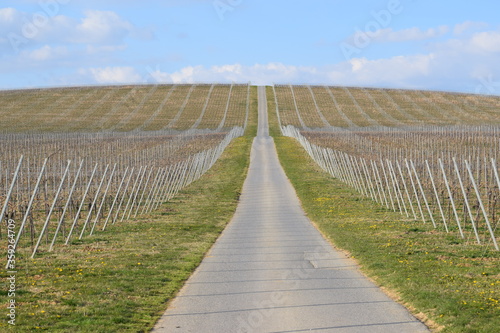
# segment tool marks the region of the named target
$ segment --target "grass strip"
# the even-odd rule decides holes
[[[256,89],[252,87],[251,111],[246,135],[233,141],[213,167],[200,179],[183,190],[172,200],[166,203],[154,214],[111,226],[105,231],[66,247],[60,247],[49,253],[42,253],[32,260],[22,251],[18,252],[16,297],[17,309],[16,327],[8,324],[6,303],[2,308],[4,320],[0,321],[0,331],[28,332],[33,331],[68,332],[146,332],[150,330],[187,279],[198,265],[233,216],[247,171],[252,140],[256,133],[257,107]],[[1,290],[2,298],[7,299],[7,279],[3,277]]]
[[[345,251],[358,261],[363,272],[371,278],[392,297],[406,306],[419,318],[435,331],[450,332],[498,332],[500,325],[500,252],[468,243],[455,235],[436,230],[431,225],[406,219],[399,214],[385,209],[376,203],[364,197],[320,169],[293,138],[277,137],[275,140],[281,162],[297,193],[308,216],[335,246]]]

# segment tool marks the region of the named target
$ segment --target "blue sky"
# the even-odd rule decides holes
[[[408,88],[500,94],[500,3],[496,1],[364,0],[311,0],[307,1],[261,0],[39,0],[0,1],[0,89],[76,85],[135,83],[250,82],[254,84],[288,83]]]

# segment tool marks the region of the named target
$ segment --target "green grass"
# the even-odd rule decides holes
[[[445,332],[497,332],[500,325],[500,253],[471,244],[466,245],[454,235],[434,230],[431,225],[406,219],[399,214],[388,211],[368,199],[362,197],[356,192],[319,169],[295,140],[290,138],[276,137],[275,140],[282,165],[295,188],[305,210],[309,217],[335,246],[346,251],[360,263],[363,271],[380,285],[394,298],[408,307],[422,320],[435,330]]]
[[[145,332],[150,330],[167,307],[168,302],[172,299],[202,259],[234,214],[249,162],[250,148],[256,132],[256,89],[252,88],[251,112],[246,135],[233,141],[213,168],[200,179],[189,186],[170,202],[164,204],[156,214],[112,226],[106,230],[82,241],[77,241],[70,247],[57,248],[53,253],[43,253],[32,260],[18,252],[17,272],[17,319],[15,327],[9,326],[6,319],[0,322],[0,331],[28,332],[33,331],[66,332]],[[5,298],[7,289],[5,284],[1,289]]]
[[[281,135],[281,131],[279,128],[278,124],[278,120],[276,110],[276,105],[273,91],[272,87],[266,87],[267,102],[268,110],[268,121],[270,125],[269,128],[269,135],[274,138],[279,136]]]

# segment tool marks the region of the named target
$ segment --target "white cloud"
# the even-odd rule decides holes
[[[87,54],[92,55],[96,55],[118,51],[122,51],[126,49],[128,45],[93,45],[91,44],[86,47]]]
[[[500,78],[500,69],[497,64],[500,63],[500,31],[490,31],[477,33],[460,39],[453,39],[429,45],[429,50],[420,54],[414,54],[378,59],[354,58],[350,60],[327,66],[296,66],[279,63],[257,64],[250,66],[236,63],[210,67],[198,66],[189,66],[170,73],[157,70],[150,75],[158,82],[190,83],[201,82],[251,82],[255,84],[290,83],[320,84],[409,88],[436,89],[442,89],[474,92],[479,83],[486,78]]]
[[[449,26],[441,26],[436,28],[432,28],[425,30],[415,27],[398,31],[395,31],[391,28],[382,29],[377,31],[373,33],[373,40],[379,42],[400,42],[422,40],[431,39],[439,37],[444,35],[449,32]]]
[[[240,75],[242,74],[242,69],[243,69],[242,65],[238,64],[235,64],[233,65],[214,66],[212,70],[216,73],[222,74],[224,73]]]
[[[500,30],[496,31],[488,31],[475,33],[466,37],[450,39],[444,42],[432,44],[431,47],[439,52],[448,54],[451,57],[461,57],[463,58],[467,55],[475,55],[479,57],[491,56],[500,54]],[[481,57],[472,61],[473,63],[480,62]],[[497,66],[492,66],[496,68]]]
[[[479,83],[487,78],[500,79],[500,34],[500,30],[495,31],[486,31],[463,35],[459,37],[426,45],[427,51],[420,54],[413,54],[382,59],[372,59],[356,58],[347,63],[335,65],[330,75],[333,80],[343,84],[378,86],[387,86],[409,88],[442,89],[465,91],[474,91]]]
[[[95,83],[129,83],[134,82],[183,83],[216,82],[222,83],[235,82],[243,83],[248,82],[259,85],[280,84],[292,83],[297,84],[317,84],[363,86],[432,89],[464,90],[473,91],[484,77],[500,77],[500,69],[492,72],[500,60],[498,54],[492,53],[488,56],[479,57],[475,54],[467,53],[466,48],[477,39],[486,38],[491,41],[487,36],[479,35],[463,41],[453,47],[436,44],[431,52],[427,53],[378,59],[355,58],[348,61],[326,66],[295,66],[276,62],[264,64],[245,65],[238,63],[221,65],[208,67],[204,66],[188,66],[172,72],[163,71],[158,67],[154,70],[150,70],[148,74],[137,71],[130,67],[113,67],[85,70]]]
[[[24,52],[23,55],[33,61],[45,61],[59,58],[67,56],[69,53],[66,47],[54,47],[47,45],[29,52]]]
[[[12,8],[0,8],[0,24],[5,25],[11,24],[15,22],[15,20],[19,18],[19,13],[16,9]]]
[[[7,35],[16,31],[19,30],[22,24],[22,20],[23,16],[21,12],[13,8],[0,8],[0,36],[2,37],[2,41],[0,43],[4,42],[8,42]]]
[[[196,81],[203,81],[205,76],[206,76],[207,72],[202,66],[197,66],[195,67],[189,66],[184,68],[177,72],[170,74],[165,73],[163,74],[167,81],[171,81],[175,83],[180,83],[187,82],[192,83]]]
[[[153,34],[152,29],[137,27],[114,12],[110,11],[89,10],[84,12],[83,17],[78,19],[63,15],[48,16],[41,11],[39,17],[32,13],[25,13],[13,8],[0,8],[0,33],[5,43],[7,34],[14,34],[23,40],[22,47],[24,49],[42,44],[83,44],[106,45],[123,45],[126,38],[148,40],[153,38]],[[43,21],[36,22],[37,18],[43,17]]]
[[[481,22],[467,21],[460,24],[455,25],[454,30],[454,34],[456,35],[460,35],[470,31],[475,32],[479,31],[477,30],[482,30],[488,27],[489,26],[487,23]]]
[[[235,64],[209,67],[199,66],[189,66],[172,73],[163,72],[158,69],[150,74],[158,82],[186,83],[207,82],[251,82],[255,84],[290,83],[301,83],[316,84],[320,83],[331,84],[366,85],[370,86],[383,84],[388,85],[404,84],[414,78],[429,75],[434,55],[420,55],[408,57],[396,57],[388,59],[374,60],[368,60],[364,58],[358,58],[335,65],[319,67],[311,66],[296,66],[279,63],[257,64],[250,66]]]
[[[79,72],[80,75],[90,77],[95,83],[102,84],[108,84],[131,83],[138,83],[142,82],[142,76],[132,67],[107,67],[101,68],[80,69]]]
[[[171,73],[163,72],[158,69],[150,73],[150,74],[156,82],[181,83],[212,82],[251,82],[254,84],[270,84],[274,82],[296,82],[307,77],[313,77],[318,74],[316,67],[302,67],[286,65],[281,63],[269,63],[267,64],[256,64],[251,66],[247,66],[240,64],[232,64],[208,67],[200,66],[189,66]]]
[[[471,40],[471,46],[475,48],[478,51],[484,53],[500,53],[500,31],[490,31],[486,32],[481,32],[474,35]]]
[[[390,85],[394,86],[411,84],[411,81],[416,78],[427,77],[430,73],[435,57],[432,53],[427,55],[399,56],[385,59],[373,60],[368,60],[364,58],[353,59],[349,61],[351,68],[347,68],[344,66],[339,66],[330,72],[330,77],[334,78],[340,82],[347,82],[351,85],[365,85],[369,86],[384,85]]]
[[[135,28],[131,23],[120,18],[116,13],[109,11],[104,11],[90,10],[85,12],[85,16],[76,27],[74,36],[71,39],[76,42],[81,43],[86,43],[91,44],[95,43],[106,44],[114,44],[121,41],[126,37],[133,33]]]

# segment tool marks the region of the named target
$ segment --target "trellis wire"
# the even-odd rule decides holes
[[[135,169],[129,165],[124,167],[115,163],[111,165],[107,163],[103,171],[96,162],[89,173],[84,172],[85,161],[81,159],[76,171],[72,173],[70,168],[72,161],[68,160],[65,168],[58,178],[56,168],[47,169],[49,157],[45,159],[39,170],[33,173],[36,177],[36,182],[29,195],[21,192],[20,182],[27,183],[26,179],[20,180],[24,157],[20,158],[8,190],[3,200],[2,217],[9,213],[9,205],[17,205],[26,198],[22,221],[17,230],[16,247],[21,245],[26,246],[29,240],[22,241],[23,233],[36,239],[31,256],[33,257],[39,252],[45,238],[52,236],[47,250],[51,251],[58,244],[57,239],[62,236],[66,245],[71,243],[74,232],[78,230],[78,239],[93,235],[102,220],[102,230],[106,229],[111,218],[113,224],[121,213],[122,219],[150,212],[160,204],[174,197],[177,192],[203,175],[215,163],[232,139],[242,135],[245,130],[241,127],[233,127],[216,146],[188,156],[188,158],[166,166],[145,165]],[[44,222],[39,232],[35,229],[26,230],[27,220],[35,214],[35,220],[40,218],[40,206],[33,206],[42,191],[51,204],[44,215]],[[69,234],[62,234],[65,219],[71,219]],[[16,201],[11,200],[17,186],[19,187]],[[57,220],[53,221],[55,211],[59,213]],[[71,207],[75,208],[73,214],[68,214]],[[30,177],[30,172],[25,172],[24,177]],[[38,170],[30,165],[30,170]],[[136,179],[133,186],[131,180]],[[128,200],[127,205],[122,204]]]
[[[491,169],[484,165],[480,165],[481,170],[475,170],[486,178],[488,184],[481,178],[474,174],[473,168],[467,159],[463,160],[470,183],[474,190],[475,199],[468,198],[461,174],[455,156],[446,161],[439,157],[437,170],[432,167],[428,160],[418,161],[406,158],[401,161],[405,163],[408,173],[403,172],[399,159],[392,160],[387,158],[385,162],[359,157],[313,144],[295,126],[281,126],[282,134],[297,139],[308,153],[318,164],[322,168],[336,178],[347,183],[365,196],[383,204],[382,195],[377,196],[376,191],[387,193],[392,205],[387,200],[384,205],[397,210],[402,214],[409,216],[409,209],[415,220],[421,219],[424,223],[430,219],[436,228],[435,219],[440,219],[446,233],[456,229],[450,226],[443,207],[444,200],[449,203],[455,219],[459,236],[465,238],[466,230],[459,217],[459,210],[469,217],[477,244],[491,243],[495,249],[499,250],[497,239],[496,228],[499,222],[498,218],[492,221],[492,214],[496,213],[499,207],[493,207],[489,213],[484,204],[484,196],[481,192],[478,183],[494,192],[495,196],[499,196],[500,181],[498,174],[498,168],[493,157],[490,161]],[[485,225],[482,237],[478,230],[477,221],[473,218],[470,200],[475,200]],[[435,204],[439,212],[437,216],[432,210],[432,206],[426,198],[434,196]],[[458,203],[455,191],[460,191],[463,197],[463,203]],[[428,216],[424,214],[419,198],[423,198],[427,210]],[[379,169],[383,170],[385,182],[379,177],[370,176],[380,174]],[[451,178],[461,185],[452,187],[450,182]],[[436,182],[439,176],[443,179],[442,184]],[[422,166],[420,170],[415,167],[416,162]],[[493,174],[493,178],[486,177],[489,173]],[[421,179],[427,179],[427,186]],[[410,188],[409,183],[414,194],[410,195]]]

